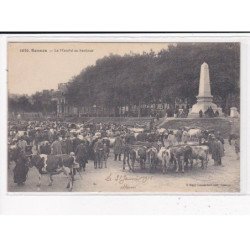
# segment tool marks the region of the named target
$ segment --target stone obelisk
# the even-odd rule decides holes
[[[222,112],[221,108],[217,107],[217,105],[213,103],[213,97],[211,94],[211,90],[209,73],[209,69],[208,64],[204,62],[201,66],[200,76],[199,89],[199,93],[197,97],[197,103],[193,105],[193,106],[189,113],[188,117],[199,117],[199,112],[201,109],[203,113],[210,107],[212,108],[214,112],[218,111],[220,116],[221,114],[222,116]]]

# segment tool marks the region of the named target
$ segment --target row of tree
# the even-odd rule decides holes
[[[8,103],[9,111],[17,113],[21,112],[41,112],[45,114],[56,112],[56,103],[53,99],[52,92],[47,91],[43,91],[41,92],[37,92],[34,94],[30,96],[26,95],[15,95],[9,96]]]
[[[232,106],[236,106],[239,110],[240,84],[240,43],[178,43],[167,46],[168,48],[157,53],[150,51],[149,53],[137,54],[131,53],[123,56],[119,55],[110,55],[97,60],[95,65],[83,69],[79,74],[71,79],[68,84],[68,90],[65,97],[69,104],[76,107],[99,107],[116,111],[116,113],[123,107],[127,107],[129,112],[131,108],[137,106],[140,115],[141,108],[150,107],[154,104],[165,103],[169,104],[174,108],[176,98],[181,98],[188,100],[189,106],[196,102],[196,96],[198,92],[200,69],[201,64],[205,61],[209,66],[212,94],[214,97],[214,101],[222,107],[226,112]],[[42,91],[30,96],[9,97],[9,111],[40,112],[48,113],[56,111],[56,104],[53,100],[51,92]]]
[[[239,83],[240,61],[240,43],[179,43],[168,46],[168,49],[156,53],[152,51],[148,53],[138,54],[129,53],[123,56],[112,54],[96,61],[95,65],[87,67],[69,82],[69,90],[66,96],[69,103],[75,106],[84,106],[86,107],[95,105],[108,108],[117,108],[127,106],[129,109],[132,105],[136,105],[140,108],[143,105],[149,105],[162,102],[174,105],[175,98],[179,98],[188,99],[190,106],[195,102],[198,91],[200,67],[204,61],[208,63],[210,71],[211,88],[214,99],[224,110],[228,110],[230,106],[235,106],[239,108],[239,103],[240,87]]]

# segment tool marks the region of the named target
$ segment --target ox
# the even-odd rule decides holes
[[[10,145],[8,149],[8,169],[11,162],[15,162],[16,163],[17,158],[19,154],[20,150],[16,145]]]
[[[208,164],[208,161],[209,147],[204,145],[202,146],[191,146],[192,150],[192,159],[199,160],[201,161],[201,167],[203,170],[204,166],[206,168]]]
[[[202,136],[202,132],[201,129],[195,128],[193,128],[189,130],[188,133],[189,138],[191,141],[198,140],[200,140],[198,139]]]
[[[180,168],[181,168],[182,173],[184,173],[184,168],[185,170],[184,162],[187,168],[188,164],[189,160],[190,161],[192,165],[192,150],[191,146],[187,145],[184,146],[181,146],[169,148],[170,156],[170,161],[173,161],[176,167],[176,172],[179,172]]]
[[[52,186],[53,182],[53,178],[52,177],[53,175],[57,175],[63,173],[67,176],[68,182],[67,187],[71,192],[73,188],[73,175],[74,157],[64,154],[66,155],[48,155],[43,154],[39,155],[32,155],[31,158],[31,167],[35,166],[38,176],[38,183],[37,185],[40,190],[42,178],[43,175],[48,175],[49,177],[49,186]],[[66,168],[70,169],[69,173]]]
[[[150,168],[150,172],[152,172],[153,168],[156,169],[157,161],[158,163],[157,153],[158,153],[156,148],[154,147],[152,147],[148,149],[146,153],[147,153],[147,157],[149,164]]]
[[[170,150],[165,148],[166,147],[161,147],[161,148],[158,153],[157,156],[159,161],[160,161],[162,168],[162,172],[163,174],[167,173],[170,163]]]
[[[146,159],[147,151],[146,153],[147,147],[143,146],[138,146],[130,149],[130,153],[131,167],[132,171],[134,171],[135,162],[138,161],[140,164],[140,168],[143,169],[145,168]]]

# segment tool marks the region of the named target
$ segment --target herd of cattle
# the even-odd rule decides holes
[[[60,155],[55,155],[43,152],[44,145],[49,147],[54,140],[62,141],[66,138],[72,141],[77,140],[83,142],[87,149],[87,161],[93,160],[96,167],[102,168],[107,166],[107,160],[110,155],[110,149],[115,150],[117,140],[122,141],[122,149],[119,155],[123,156],[123,171],[127,166],[132,173],[137,168],[146,169],[150,172],[155,172],[159,167],[164,175],[168,170],[172,169],[177,172],[183,172],[187,169],[192,169],[194,160],[196,161],[196,165],[200,164],[200,168],[206,168],[208,164],[210,148],[210,139],[215,131],[204,131],[198,128],[187,128],[185,127],[177,129],[154,128],[153,130],[149,131],[142,127],[129,127],[124,125],[114,124],[77,124],[50,122],[46,121],[44,122],[28,122],[24,124],[9,124],[8,139],[9,161],[16,161],[18,156],[18,141],[25,138],[28,142],[26,153],[30,167],[34,166],[38,174],[38,186],[40,186],[42,175],[48,174],[51,186],[53,180],[52,176],[62,172],[68,177],[68,188],[72,189],[73,185],[74,176],[77,172],[81,175],[80,171],[73,167],[77,165],[74,154],[68,153]],[[96,143],[101,143],[104,147],[95,148]]]

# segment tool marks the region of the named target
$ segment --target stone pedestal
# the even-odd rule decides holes
[[[197,97],[197,103],[193,105],[194,106],[190,109],[188,117],[199,117],[199,111],[202,110],[203,114],[210,107],[212,108],[214,112],[218,111],[219,112],[219,116],[223,116],[222,109],[218,107],[217,106],[217,105],[213,103],[213,97],[211,94],[210,80],[209,73],[209,69],[208,64],[204,62],[201,66],[200,76],[199,89],[199,93]]]
[[[239,116],[239,114],[236,107],[231,107],[230,110],[230,117],[234,118],[238,118]]]

